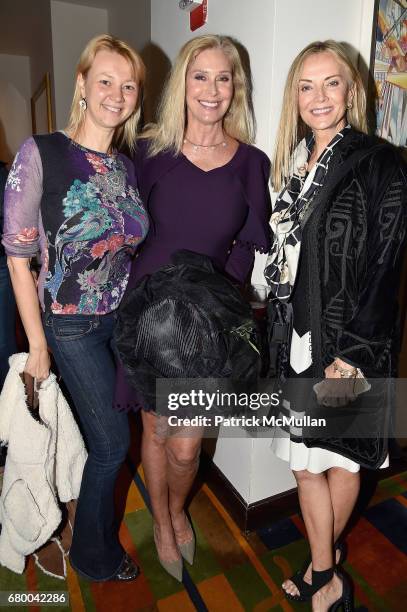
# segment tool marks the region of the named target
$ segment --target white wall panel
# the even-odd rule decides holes
[[[24,56],[0,54],[0,160],[10,163],[22,142],[31,135],[31,114],[30,107],[31,87],[29,58]]]
[[[72,99],[74,87],[75,70],[80,55],[87,42],[94,36],[108,32],[108,13],[106,9],[94,8],[53,0],[51,6],[52,39],[56,113],[56,129],[61,129],[66,126]]]

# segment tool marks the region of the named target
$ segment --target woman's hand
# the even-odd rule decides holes
[[[50,358],[46,345],[45,347],[35,348],[30,347],[29,354],[24,371],[31,375],[35,379],[40,382],[48,378],[50,370]]]
[[[349,373],[349,378],[354,378],[356,375],[356,369],[352,366],[338,358],[334,358],[336,359],[325,369],[325,378],[345,378],[347,377],[340,373],[340,369],[345,370]]]
[[[325,369],[325,379],[314,386],[318,404],[326,406],[335,407],[344,406],[354,401],[358,395],[355,392],[355,383],[357,372],[356,368],[337,358]]]

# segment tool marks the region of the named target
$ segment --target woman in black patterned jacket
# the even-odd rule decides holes
[[[367,411],[369,417],[357,425],[364,433],[346,438],[331,429],[315,438],[307,430],[275,439],[274,449],[278,457],[290,462],[298,485],[299,499],[312,553],[303,569],[282,584],[286,595],[291,600],[312,600],[312,610],[324,611],[344,605],[346,611],[353,608],[350,584],[334,567],[341,560],[342,550],[338,541],[354,508],[359,492],[359,470],[361,465],[371,468],[387,467],[388,463],[386,436],[382,433],[388,428],[389,400],[383,379],[395,376],[397,346],[397,298],[406,230],[407,169],[395,148],[367,136],[365,95],[360,75],[338,43],[327,41],[310,44],[293,61],[287,80],[273,169],[273,182],[276,190],[280,190],[271,219],[274,241],[265,272],[273,297],[291,317],[291,341],[287,357],[286,372],[292,388],[289,409],[297,417],[308,410],[306,397],[313,396],[312,385],[304,385],[304,379],[324,379],[316,389],[320,416],[337,417],[345,404],[357,418]]]

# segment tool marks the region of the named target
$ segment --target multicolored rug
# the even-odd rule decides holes
[[[142,567],[142,575],[133,583],[89,583],[80,578],[69,568],[66,582],[44,575],[30,560],[25,575],[17,575],[0,567],[0,590],[39,591],[67,590],[70,596],[70,607],[52,608],[77,612],[189,612],[194,610],[216,612],[254,612],[302,610],[309,609],[303,604],[292,604],[284,599],[279,586],[284,578],[292,574],[306,554],[307,549],[302,521],[297,514],[247,536],[243,535],[228,513],[207,486],[203,485],[192,502],[190,510],[197,536],[197,553],[194,565],[186,567],[183,584],[179,584],[164,572],[157,561],[152,536],[152,521],[145,499],[145,490],[141,474],[138,472],[130,488],[121,535],[123,545]],[[345,567],[354,580],[358,612],[404,612],[407,608],[407,472],[381,482],[369,506],[348,537],[349,552]],[[31,605],[28,609],[34,612],[40,612],[42,607]],[[28,610],[20,605],[13,610]]]

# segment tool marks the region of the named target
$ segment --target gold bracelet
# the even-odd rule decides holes
[[[353,367],[350,369],[344,368],[341,366],[334,360],[333,364],[335,372],[339,372],[341,378],[356,378],[358,373],[358,372],[357,368]]]

